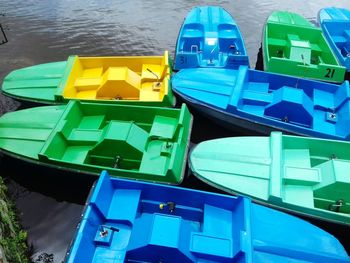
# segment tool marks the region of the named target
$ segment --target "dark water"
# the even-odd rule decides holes
[[[53,61],[64,60],[71,54],[88,55],[160,55],[167,49],[173,55],[179,28],[188,11],[194,6],[213,4],[222,6],[233,15],[243,34],[249,55],[251,66],[255,65],[258,50],[260,46],[262,29],[266,18],[273,10],[287,10],[297,12],[315,22],[317,13],[321,7],[332,5],[350,8],[350,0],[340,0],[334,1],[320,0],[314,1],[296,0],[282,1],[278,0],[198,1],[167,1],[133,0],[129,1],[111,0],[100,1],[94,0],[24,1],[14,0],[10,1],[0,0],[0,23],[4,26],[9,42],[0,47],[0,80],[11,71],[17,68]],[[66,174],[53,170],[47,170],[15,161],[4,157],[0,164],[1,175],[7,177],[9,187],[16,200],[23,225],[29,232],[29,242],[33,245],[34,251],[33,260],[39,261],[39,255],[52,254],[55,262],[61,262],[81,214],[84,202],[93,179],[83,180],[78,178],[73,174]],[[204,119],[195,115],[193,142],[198,142],[205,139],[233,135]],[[0,114],[15,110],[20,104],[0,95]],[[186,185],[193,185],[198,183],[193,177]],[[347,239],[342,239],[343,244],[349,249],[350,245]]]

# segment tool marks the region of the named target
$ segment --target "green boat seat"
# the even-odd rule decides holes
[[[78,127],[81,129],[100,129],[102,125],[105,121],[106,117],[105,115],[94,115],[90,116],[84,116],[81,120]]]
[[[284,190],[284,196],[283,201],[286,203],[294,204],[300,206],[309,208],[313,208],[314,206],[314,199],[312,186],[289,185],[288,185],[285,185]]]
[[[320,181],[320,173],[318,169],[313,168],[286,166],[285,165],[284,170],[283,182],[288,185],[305,186],[311,186],[319,183]]]
[[[292,35],[288,35],[288,39],[290,48],[289,58],[292,60],[297,61],[304,64],[310,64],[311,62],[311,50],[310,41],[300,40],[298,36]]]
[[[153,140],[148,143],[147,148],[142,157],[141,164],[139,171],[143,173],[151,173],[160,175],[165,174],[167,169],[172,150],[173,150],[173,143],[157,140]]]
[[[167,117],[156,115],[153,122],[150,133],[149,132],[149,137],[152,138],[173,139],[177,128],[178,127],[178,123],[176,119],[174,118]]]
[[[277,38],[269,38],[269,43],[270,45],[283,47],[286,46],[287,41],[283,39]]]
[[[76,129],[73,129],[68,138],[67,138],[70,143],[75,142],[79,144],[79,142],[98,142],[101,138],[102,134],[102,130],[83,129],[79,129],[75,128]]]
[[[89,153],[91,146],[83,146],[77,145],[79,146],[70,146],[66,148],[62,157],[62,161],[74,163],[78,164],[82,164],[85,163]]]
[[[350,213],[350,195],[348,186],[350,182],[350,178],[347,171],[349,171],[350,167],[350,162],[346,160],[332,159],[318,166],[322,170],[322,174],[331,175],[328,180],[323,180],[320,184],[315,187],[314,191],[314,195],[316,199],[316,205],[321,208],[325,209],[329,209],[329,205],[335,204],[338,200],[343,200],[343,206],[339,210],[343,213]]]

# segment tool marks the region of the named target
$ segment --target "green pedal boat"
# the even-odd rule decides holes
[[[231,193],[243,194],[251,197],[257,201],[285,210],[304,215],[338,223],[350,224],[350,143],[339,141],[283,135],[279,132],[272,132],[270,137],[239,137],[218,139],[202,142],[195,147],[190,156],[190,166],[195,176],[207,183],[224,191]]]
[[[90,57],[70,56],[67,61],[54,62],[36,65],[12,71],[3,79],[2,92],[6,95],[22,101],[26,101],[43,104],[63,104],[70,100],[82,100],[92,102],[125,104],[136,105],[159,106],[166,106],[170,107],[175,105],[175,98],[170,87],[171,61],[166,50],[163,56],[134,56]]]
[[[323,34],[321,29],[316,27],[300,15],[294,13],[278,11],[271,14],[267,20],[263,33],[263,52],[264,70],[271,72],[332,82],[340,83],[344,81],[346,69],[340,65],[328,44]]]
[[[107,170],[111,175],[158,182],[177,184],[182,181],[184,172],[192,122],[192,117],[185,104],[179,109],[117,105],[71,101],[66,105],[38,107],[7,113],[0,118],[0,148],[6,153],[22,159],[44,165],[54,166],[58,168],[71,170],[99,175],[102,170]]]

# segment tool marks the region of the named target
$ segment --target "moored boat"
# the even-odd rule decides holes
[[[179,184],[183,178],[187,152],[192,122],[192,118],[185,104],[179,109],[94,103],[71,101],[65,105],[37,107],[8,113],[0,117],[0,149],[4,152],[18,158],[44,165],[80,172],[99,175],[102,170],[108,170],[111,175],[127,177],[142,180],[157,181],[165,183]]]
[[[163,56],[101,57],[90,57],[70,56],[67,61],[47,63],[15,70],[8,74],[3,81],[2,92],[6,95],[19,100],[30,101],[42,104],[58,104],[67,103],[68,100],[81,100],[95,102],[140,105],[163,106],[174,106],[175,100],[169,85],[171,70],[169,66],[169,58],[167,50]]]
[[[341,244],[335,237],[305,221],[278,211],[255,204],[246,198],[229,196],[176,187],[110,178],[107,173],[103,172],[93,190],[87,203],[75,236],[66,256],[67,263],[89,262],[231,262],[327,262],[331,263],[350,262],[349,258]]]
[[[239,70],[227,69],[210,69],[206,68],[184,69],[177,73],[172,79],[172,89],[189,105],[220,123],[233,130],[242,129],[250,133],[268,134],[273,130],[278,130],[288,133],[300,135],[333,139],[350,140],[350,129],[349,125],[350,115],[350,89],[347,81],[340,85],[298,78],[249,69],[245,66],[240,66]]]
[[[178,70],[186,68],[201,67],[236,68],[240,65],[249,65],[249,60],[242,35],[236,23],[230,14],[224,8],[217,6],[203,6],[193,8],[186,17],[180,30],[177,42],[175,54],[174,69]]]
[[[344,81],[346,68],[340,65],[322,33],[322,30],[316,27],[303,17],[295,13],[280,11],[272,13],[267,20],[264,29],[262,45],[264,69],[266,71],[320,80],[331,82],[340,83]]]
[[[342,224],[350,224],[350,177],[348,173],[350,166],[350,142],[284,135],[279,132],[273,132],[270,137],[236,137],[211,140],[200,143],[193,150],[189,159],[191,169],[195,176],[207,183],[229,193],[242,194],[250,197],[259,202],[290,211],[294,213]]]
[[[329,8],[324,8],[319,11],[318,18],[320,25],[327,40],[330,46],[337,57],[339,62],[344,66],[345,66],[348,72],[350,71],[350,10],[342,8],[332,7],[327,7]]]

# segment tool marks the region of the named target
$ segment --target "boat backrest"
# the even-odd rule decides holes
[[[201,228],[201,232],[191,232],[190,251],[195,254],[200,258],[204,258],[207,259],[211,258],[213,254],[218,258],[220,258],[220,262],[230,262],[229,260],[233,258],[233,236],[232,238],[233,218],[232,211],[227,210],[210,205],[204,204],[204,210],[202,227]]]
[[[89,205],[99,212],[103,217],[103,219],[106,219],[110,206],[111,201],[114,193],[114,188],[112,184],[111,178],[109,176],[106,172],[102,172],[100,180],[98,180],[95,186],[95,188],[89,201]]]
[[[230,111],[236,110],[243,95],[244,90],[247,88],[248,82],[248,76],[249,72],[247,66],[240,66],[238,69],[236,76],[236,80],[235,85],[233,89],[227,106]]]
[[[334,107],[335,111],[339,111],[339,110],[344,103],[350,99],[350,86],[348,81],[344,81],[339,87],[335,94],[334,95]]]
[[[96,93],[96,97],[121,99],[126,98],[138,98],[141,86],[141,76],[127,67],[109,67],[103,75],[101,83],[97,89]]]
[[[241,41],[239,37],[239,33],[237,31],[237,26],[236,26],[232,24],[219,24],[218,27],[218,31],[219,51],[225,53],[229,53],[237,54],[242,52],[241,47],[242,46]]]
[[[305,94],[303,90],[292,87],[287,86],[283,86],[277,90],[273,94],[273,98],[271,104],[267,105],[264,112],[266,116],[269,116],[274,118],[278,118],[284,121],[289,122],[293,122],[309,126],[311,126],[313,122],[313,116],[314,106],[312,100]]]
[[[112,222],[123,222],[132,225],[135,219],[138,212],[140,201],[141,194],[141,190],[127,189],[116,189],[113,194],[108,211],[106,219]]]
[[[184,25],[183,29],[182,36],[180,36],[180,48],[179,46],[180,51],[187,52],[197,52],[203,49],[202,45],[204,37],[203,29],[204,31],[204,29],[202,24],[198,23],[190,23],[192,24],[188,24]]]

